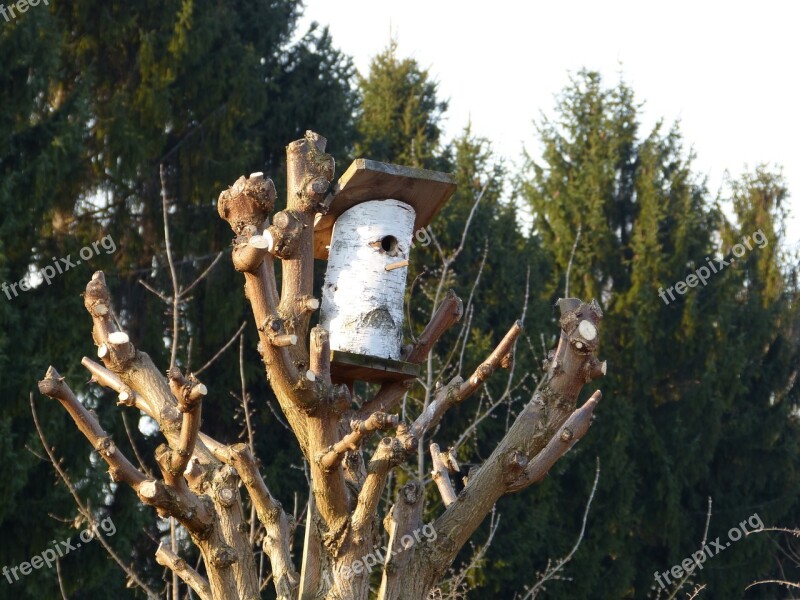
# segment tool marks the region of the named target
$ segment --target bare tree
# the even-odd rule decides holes
[[[358,406],[349,386],[332,381],[329,332],[309,322],[321,303],[313,297],[314,216],[327,210],[334,173],[333,159],[325,153],[326,139],[312,132],[287,147],[288,207],[270,218],[276,195],[274,184],[260,173],[241,178],[219,196],[218,210],[234,233],[233,267],[242,273],[259,338],[258,348],[280,408],[309,466],[311,488],[301,569],[299,573],[291,555],[293,521],[267,488],[248,443],[224,444],[200,432],[202,404],[208,390],[195,375],[182,373],[172,362],[165,378],[147,354],[134,346],[117,321],[103,273],[96,272],[86,287],[85,306],[93,321],[92,333],[102,364],[83,358],[94,380],[118,393],[120,403],[140,410],[157,422],[166,441],[155,452],[162,477],[154,478],[128,460],[52,366],[39,384],[40,392],[59,400],[108,467],[113,480],[126,483],[162,517],[172,517],[184,527],[201,554],[204,569],[194,569],[167,547],[159,548],[157,562],[173,570],[199,597],[230,600],[260,598],[260,582],[239,486],[243,483],[264,532],[263,549],[270,562],[273,582],[279,598],[362,600],[369,596],[371,568],[382,562],[379,599],[425,599],[451,566],[459,552],[502,496],[541,481],[555,462],[586,434],[601,393],[597,391],[578,409],[576,404],[583,385],[605,374],[606,364],[596,358],[602,314],[597,304],[566,297],[558,301],[561,334],[557,347],[548,354],[537,390],[487,460],[472,473],[458,494],[450,481],[450,456],[431,443],[435,482],[446,508],[431,523],[423,525],[424,484],[414,479],[403,485],[383,521],[378,514],[391,471],[418,456],[418,450],[449,409],[472,395],[497,369],[510,367],[522,323],[516,322],[466,381],[458,376],[432,391],[421,414],[405,423],[395,413],[413,381],[385,381],[371,399]],[[420,337],[405,349],[403,360],[417,365],[426,361],[436,341],[463,316],[462,302],[452,291],[445,293]],[[364,457],[367,440],[378,430],[384,435],[368,459]],[[381,522],[390,536],[385,553],[377,547]],[[282,262],[282,285],[279,293],[275,273],[275,258]]]

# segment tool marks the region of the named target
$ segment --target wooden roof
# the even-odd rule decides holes
[[[385,163],[362,158],[355,160],[340,178],[338,184],[338,190],[331,201],[328,214],[316,216],[314,228],[314,257],[320,259],[327,260],[333,225],[336,219],[347,210],[360,203],[373,200],[395,199],[409,204],[414,208],[416,215],[414,227],[415,232],[428,225],[455,191],[456,187],[454,176],[447,173]]]

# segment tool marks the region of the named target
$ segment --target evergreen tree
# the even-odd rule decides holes
[[[312,127],[336,138],[342,157],[352,148],[354,97],[351,62],[335,49],[327,31],[314,27],[292,44],[300,4],[291,0],[218,4],[210,1],[114,2],[101,6],[88,0],[32,8],[0,30],[1,136],[6,141],[0,152],[0,273],[12,284],[31,270],[40,270],[108,235],[117,248],[20,296],[0,296],[0,390],[5,398],[0,430],[7,433],[0,448],[6,484],[0,497],[0,535],[19,542],[2,547],[0,564],[15,565],[76,532],[69,525],[41,516],[51,514],[71,520],[76,510],[63,484],[53,485],[53,469],[38,457],[40,445],[30,417],[28,394],[48,364],[79,365],[81,355],[90,353],[85,334],[89,326],[80,295],[93,270],[106,269],[127,329],[135,340],[170,339],[172,321],[167,305],[139,284],[140,279],[170,295],[171,285],[164,251],[160,164],[165,166],[172,248],[180,281],[186,286],[221,252],[227,251],[230,239],[216,213],[215,192],[246,171],[282,171],[285,143]],[[66,453],[75,439],[60,410],[37,396],[37,405],[49,440],[97,514],[110,514],[119,529],[112,541],[121,556],[131,559],[150,585],[161,588],[161,568],[153,564],[153,537],[161,536],[150,515],[128,494],[119,494],[91,464],[89,452]],[[233,270],[217,267],[180,308],[179,365],[198,368],[231,337],[247,314],[241,294],[228,294],[240,285]],[[62,563],[69,597],[133,596],[114,565],[96,544]],[[204,414],[209,430],[233,443],[242,424],[229,422],[235,400],[223,391],[240,389],[237,353],[232,349],[210,368],[223,394]],[[279,497],[305,480],[300,470],[292,482],[287,465],[299,457],[281,453],[281,427],[272,436],[258,436],[261,456],[277,456],[273,489]],[[93,385],[79,390],[121,447],[129,446],[117,406]],[[55,597],[58,593],[53,570],[0,588],[0,597]],[[253,352],[245,357],[247,386],[254,397],[270,397]],[[158,365],[169,363],[169,348],[148,347]],[[276,425],[267,410],[253,416],[254,426]],[[156,434],[138,442],[147,457],[159,439]],[[134,430],[139,416],[128,414]],[[78,372],[63,373],[74,380]]]
[[[516,359],[518,365],[510,393],[504,397],[508,379],[501,377],[489,382],[480,398],[451,409],[439,435],[444,444],[460,442],[456,449],[466,475],[470,465],[480,463],[502,437],[510,421],[529,398],[536,383],[525,367],[543,360],[538,333],[554,326],[551,306],[541,300],[536,292],[537,282],[545,279],[550,269],[537,239],[524,237],[516,205],[504,197],[509,172],[494,155],[489,140],[475,136],[469,124],[453,142],[443,142],[440,127],[447,104],[438,99],[435,84],[413,59],[399,59],[394,42],[372,61],[368,76],[360,79],[362,103],[356,127],[360,135],[356,148],[356,156],[453,172],[459,187],[429,228],[417,236],[409,272],[410,335],[419,335],[434,307],[451,287],[465,302],[464,323],[442,338],[438,348],[459,350],[435,355],[430,361],[420,385],[411,392],[409,401],[424,405],[427,387],[472,372],[526,308],[526,340],[518,342]],[[507,533],[515,528],[514,519],[504,520],[504,511],[523,513],[528,498],[506,497],[500,507],[502,529]],[[467,587],[476,587],[480,581],[493,580],[497,575],[479,568],[470,572]],[[489,548],[489,558],[516,552],[513,547]],[[460,433],[480,416],[481,422],[467,438],[460,438]],[[431,493],[428,506],[432,514],[439,509],[437,496]],[[503,397],[502,401],[483,418],[488,408]],[[463,555],[465,562],[471,559],[470,550]],[[484,539],[489,531],[482,531],[478,537]]]
[[[568,472],[538,489],[559,506],[546,506],[536,522],[548,524],[540,536],[547,541],[570,525],[559,521],[567,515],[580,515],[582,498],[565,492],[587,488],[593,474],[585,456],[597,454],[603,467],[598,494],[604,501],[593,507],[586,539],[568,569],[576,575],[568,590],[572,598],[646,597],[655,582],[652,573],[665,571],[696,550],[701,540],[709,496],[714,499],[710,540],[757,512],[767,523],[787,516],[796,493],[797,427],[790,415],[798,394],[789,363],[797,357],[795,274],[782,272],[778,253],[779,205],[786,192],[779,180],[761,171],[733,186],[737,224],[728,223],[692,169],[677,127],[664,134],[660,124],[642,140],[638,136],[637,104],[624,82],[608,90],[596,73],[580,72],[561,95],[554,119],[542,122],[539,131],[545,147],[542,164],[531,161],[519,188],[534,210],[535,230],[557,266],[548,291],[554,294],[562,282],[579,226],[581,231],[572,266],[569,295],[595,297],[606,313],[606,343],[602,350],[610,366],[603,388],[610,400],[598,417],[596,433],[564,465]],[[765,540],[746,539],[720,555],[696,577],[707,582],[714,597],[738,597],[748,582],[771,572]],[[732,247],[760,227],[771,243],[766,250],[757,248],[720,270],[718,260],[731,261]]]
[[[366,77],[360,77],[361,103],[357,124],[358,140],[356,147],[356,155],[381,161],[426,168],[446,170],[441,147],[441,121],[448,104],[437,97],[437,84],[431,80],[428,71],[420,67],[414,59],[397,57],[397,42],[393,39],[387,48],[371,61],[369,73]]]

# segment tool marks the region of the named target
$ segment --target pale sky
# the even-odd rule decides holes
[[[800,5],[792,2],[687,2],[597,1],[547,2],[451,0],[307,0],[301,31],[313,20],[329,26],[336,46],[352,57],[358,70],[366,75],[370,59],[386,47],[392,31],[398,41],[398,55],[414,57],[438,81],[440,97],[450,101],[445,128],[448,139],[457,136],[471,117],[474,132],[489,138],[498,154],[519,165],[523,146],[536,155],[538,151],[532,122],[542,113],[552,114],[555,94],[567,84],[569,75],[583,67],[600,71],[609,86],[617,82],[620,70],[644,106],[643,128],[648,129],[659,117],[669,124],[679,119],[685,141],[696,151],[695,169],[707,175],[710,191],[717,192],[726,169],[735,175],[762,162],[782,165],[792,197],[789,202],[793,216],[787,241],[790,246],[800,244],[800,43]]]

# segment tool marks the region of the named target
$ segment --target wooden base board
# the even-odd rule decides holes
[[[333,350],[331,354],[331,375],[334,383],[344,383],[356,380],[373,382],[398,381],[415,378],[419,375],[420,369],[419,365],[400,361]]]

